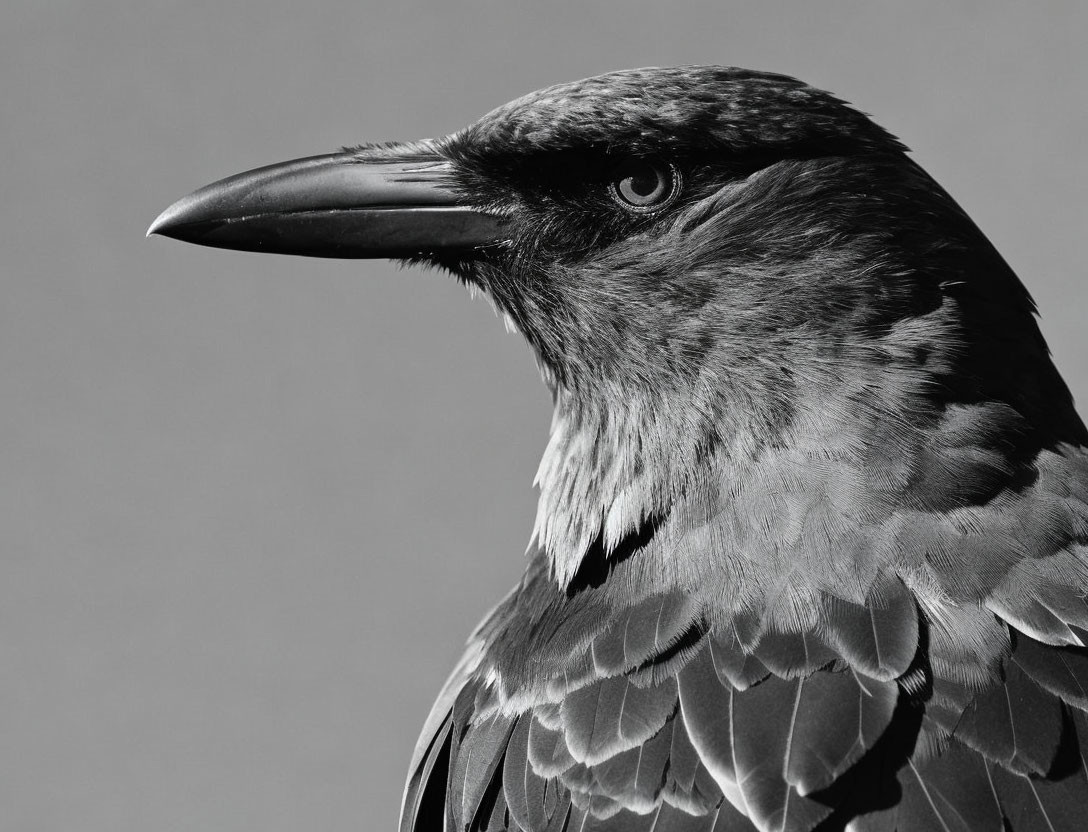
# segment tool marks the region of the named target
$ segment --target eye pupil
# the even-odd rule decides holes
[[[629,177],[626,181],[630,183],[628,186],[635,195],[644,197],[653,195],[660,185],[660,181],[656,175],[646,173]]]
[[[646,160],[633,160],[621,166],[612,177],[611,190],[614,199],[629,210],[646,210],[659,207],[674,198],[679,189],[679,180],[677,172],[672,165],[653,162]]]

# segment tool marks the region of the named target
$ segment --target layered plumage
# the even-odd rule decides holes
[[[994,830],[1081,829],[1088,814],[1088,654],[1082,640],[1088,627],[1088,467],[1084,429],[1050,360],[1024,287],[969,219],[885,132],[832,97],[782,77],[715,67],[617,73],[532,94],[436,146],[455,162],[459,186],[478,206],[512,216],[511,243],[503,249],[445,265],[485,289],[533,345],[557,399],[552,437],[539,473],[540,510],[526,578],[483,622],[434,712],[412,763],[401,828],[557,830]],[[614,160],[630,156],[661,160],[682,171],[682,195],[658,214],[625,213],[603,195]]]
[[[537,476],[541,499],[525,577],[478,628],[427,721],[411,762],[400,831],[645,832],[1036,832],[1073,832],[1088,827],[1088,435],[1050,358],[1025,288],[975,225],[889,134],[836,98],[784,76],[718,67],[630,70],[543,90],[500,108],[456,135],[414,144],[374,145],[254,171],[210,186],[167,209],[153,231],[211,245],[327,256],[400,256],[443,266],[487,294],[531,344],[556,401],[552,434]]]

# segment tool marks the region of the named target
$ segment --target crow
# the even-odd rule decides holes
[[[428,718],[410,763],[400,830],[600,832],[925,832],[1069,832],[1088,828],[1088,435],[1043,340],[1029,293],[980,230],[893,136],[838,98],[784,75],[711,65],[620,71],[532,92],[446,138],[360,147],[259,169],[209,185],[167,209],[148,231],[196,243],[245,250],[332,257],[386,257],[441,267],[486,294],[532,347],[555,404],[550,438],[537,475],[539,506],[523,579],[479,625]]]

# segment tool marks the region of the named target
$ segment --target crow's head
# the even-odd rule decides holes
[[[590,542],[600,537],[607,551],[646,519],[666,514],[675,498],[743,468],[771,448],[858,458],[906,456],[950,408],[997,402],[1018,416],[992,419],[992,429],[1042,445],[1069,438],[1081,430],[1036,327],[1028,294],[976,227],[888,133],[835,97],[784,76],[716,66],[622,71],[539,91],[503,106],[451,137],[408,144],[370,145],[250,172],[207,187],[169,208],[150,230],[207,245],[319,256],[392,257],[437,263],[484,290],[531,343],[557,399],[557,422],[540,473],[542,496],[538,533],[554,555],[560,577],[570,580]]]
[[[872,259],[859,238],[876,225],[859,198],[901,160],[901,147],[881,129],[831,96],[784,77],[715,67],[622,72],[538,92],[496,110],[440,146],[452,161],[459,190],[476,205],[508,218],[507,244],[452,268],[483,286],[533,343],[545,365],[563,388],[587,397],[602,389],[688,389],[725,354],[735,370],[748,347],[766,353],[768,336],[824,324],[839,330],[853,314],[866,319],[853,324],[872,326],[876,315],[900,315],[904,302],[917,307],[918,300],[900,296],[889,303],[897,309],[878,312],[864,299],[873,290],[856,279],[856,262],[847,267],[844,257]],[[851,273],[851,281],[828,279],[828,272]]]

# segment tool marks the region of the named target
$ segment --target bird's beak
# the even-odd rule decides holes
[[[502,217],[475,210],[459,198],[451,177],[451,162],[429,151],[412,157],[370,158],[347,151],[272,165],[232,176],[201,188],[170,206],[153,222],[147,232],[203,245],[240,250],[334,258],[379,258],[462,252],[504,240]]]

